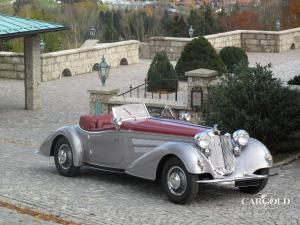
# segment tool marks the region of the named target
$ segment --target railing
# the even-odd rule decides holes
[[[129,94],[129,97],[132,97],[134,93],[136,93],[136,97],[139,98],[140,98],[142,91],[142,97],[145,98],[150,97],[153,99],[154,99],[156,94],[159,97],[157,98],[162,99],[162,96],[166,96],[167,101],[173,93],[175,95],[174,98],[176,102],[178,98],[178,79],[164,79],[157,81],[155,81],[155,83],[170,82],[176,82],[175,89],[175,91],[171,92],[167,91],[162,92],[162,90],[161,89],[155,92],[156,91],[147,91],[150,84],[153,84],[153,82],[150,83],[146,78],[144,83],[134,87],[131,86],[133,85],[130,85],[129,90],[118,95],[118,96],[122,96],[124,97]]]

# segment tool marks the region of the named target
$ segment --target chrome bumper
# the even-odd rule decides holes
[[[215,179],[209,180],[203,180],[195,181],[198,183],[208,184],[213,183],[231,183],[237,181],[254,180],[268,178],[268,175],[247,175],[243,177],[224,178]]]

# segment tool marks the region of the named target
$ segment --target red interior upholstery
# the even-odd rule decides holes
[[[97,131],[109,129],[113,129],[114,127],[112,123],[111,124],[112,119],[112,115],[107,115],[107,114],[105,115],[85,115],[80,117],[79,126],[83,129],[87,131]]]

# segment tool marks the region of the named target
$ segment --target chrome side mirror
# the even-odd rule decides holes
[[[189,113],[183,113],[182,115],[181,113],[181,118],[179,118],[188,122],[191,121],[191,114]]]
[[[115,125],[120,127],[122,124],[122,119],[120,118],[113,118],[112,123]]]

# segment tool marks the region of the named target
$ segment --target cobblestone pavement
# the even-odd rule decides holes
[[[284,82],[286,82],[292,78],[297,75],[300,75],[300,49],[294,49],[296,50],[291,50],[286,52],[278,53],[259,53],[249,52],[247,53],[249,58],[250,65],[255,65],[255,63],[259,63],[262,65],[266,65],[270,63],[272,64],[272,69],[274,72],[275,77],[279,78]]]
[[[83,75],[42,83],[43,109],[38,111],[24,111],[24,81],[6,80],[0,79],[0,200],[9,202],[28,207],[44,212],[60,215],[64,218],[87,224],[223,224],[299,224],[299,196],[299,177],[300,161],[295,162],[279,171],[279,176],[270,177],[270,183],[263,193],[272,193],[291,198],[291,205],[271,210],[263,210],[241,204],[242,198],[250,196],[237,192],[233,187],[209,186],[201,190],[196,201],[189,205],[185,206],[174,205],[168,201],[157,183],[143,180],[123,175],[100,172],[95,170],[84,168],[79,177],[69,178],[58,176],[54,166],[53,159],[40,156],[33,153],[50,132],[62,126],[78,123],[79,116],[89,112],[89,103],[87,89],[95,89],[100,87],[100,81],[96,73]],[[143,83],[150,61],[142,59],[140,64],[119,67],[111,70],[107,86],[116,87],[124,91],[128,90],[129,84],[136,85]],[[0,221],[13,221],[17,218],[26,218],[17,214],[10,214],[10,210],[0,208]],[[285,57],[288,62],[295,62],[285,70],[300,70],[295,58],[291,57],[289,51]],[[264,57],[258,53],[249,54],[250,62]],[[300,54],[300,50],[294,50],[293,54]],[[272,54],[275,58],[280,55]],[[29,220],[28,224],[35,224]]]
[[[45,225],[55,225],[55,223],[48,222],[37,219],[31,216],[17,213],[13,210],[11,210],[4,208],[0,208],[0,225],[38,225],[42,224]]]
[[[263,190],[263,194],[273,194],[289,198],[292,204],[272,209],[262,209],[257,206],[243,205],[241,200],[252,196],[240,193],[234,188],[230,186],[214,186],[210,185],[202,186],[198,196],[194,202],[186,206],[176,205],[169,202],[157,183],[120,174],[106,173],[84,167],[78,177],[70,178],[60,176],[56,171],[52,158],[45,157],[32,153],[37,149],[25,146],[16,146],[12,144],[5,144],[0,146],[0,161],[1,181],[0,200],[11,202],[38,210],[62,216],[64,219],[86,224],[299,224],[300,205],[299,201],[300,193],[300,177],[299,173],[300,165],[300,160],[271,173],[278,172],[278,176],[271,177],[267,188]]]

